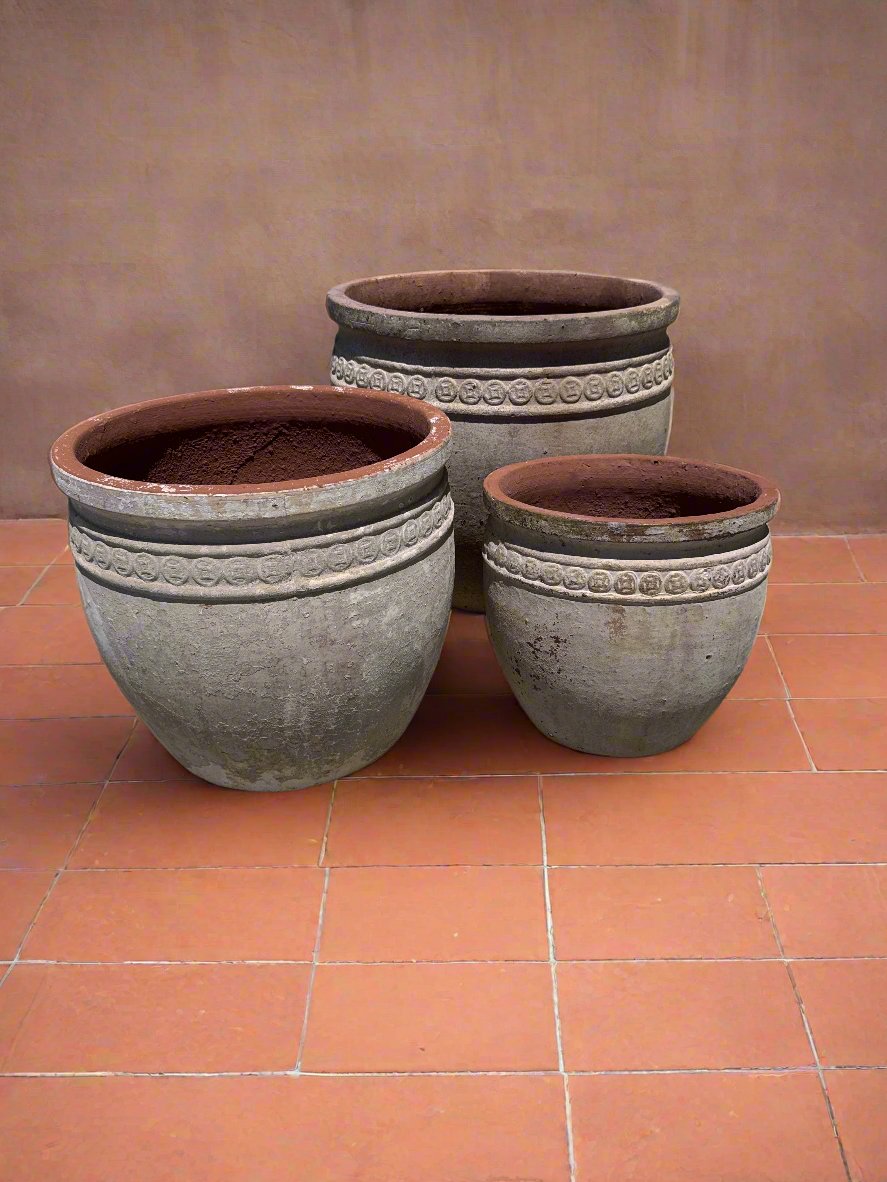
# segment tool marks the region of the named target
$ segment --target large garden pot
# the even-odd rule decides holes
[[[602,755],[641,756],[669,750],[690,738],[723,700],[747,661],[762,615],[771,550],[767,523],[778,507],[778,491],[756,475],[721,466],[679,459],[621,455],[537,460],[502,468],[487,478],[484,489],[491,516],[484,554],[488,628],[498,660],[522,708],[544,734],[565,746]]]
[[[70,541],[85,611],[102,656],[130,703],[165,747],[197,776],[227,787],[258,790],[301,788],[353,772],[377,758],[397,740],[414,714],[437,662],[447,624],[453,575],[452,506],[444,468],[451,438],[448,421],[435,408],[389,395],[318,387],[263,387],[203,392],[140,403],[91,418],[62,435],[51,452],[52,472],[70,504]]]
[[[481,488],[485,476],[503,464],[549,455],[609,452],[665,453],[671,421],[673,364],[667,329],[678,314],[678,293],[650,282],[581,273],[546,271],[447,271],[395,275],[354,281],[332,289],[327,298],[327,311],[339,326],[331,364],[332,382],[341,387],[359,386],[405,394],[443,409],[453,422],[454,447],[448,467],[456,510],[456,580],[454,605],[470,610],[483,611],[481,549],[486,515]]]

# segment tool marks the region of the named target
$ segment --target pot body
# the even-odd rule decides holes
[[[331,381],[338,386],[385,390],[425,401],[444,411],[453,423],[454,449],[448,465],[455,504],[456,573],[453,606],[472,611],[484,611],[481,552],[486,516],[482,488],[484,478],[500,466],[535,457],[614,452],[664,454],[671,424],[674,362],[666,330],[678,313],[677,293],[669,292],[637,316],[633,308],[562,315],[514,316],[412,313],[353,304],[346,293],[362,293],[369,283],[414,280],[427,284],[433,279],[448,293],[456,283],[481,290],[519,290],[522,281],[542,297],[556,278],[560,299],[602,277],[548,272],[447,272],[356,282],[330,292],[327,311],[339,324],[331,364]]]
[[[361,480],[296,491],[247,491],[231,497],[165,497],[163,493],[92,486],[56,469],[57,480],[69,497],[71,546],[86,615],[104,661],[140,717],[177,760],[202,779],[231,788],[271,791],[306,787],[349,774],[378,758],[401,736],[421,700],[438,659],[447,626],[454,568],[453,509],[444,466],[446,447],[440,446],[407,471],[394,463]]]
[[[500,665],[524,711],[544,734],[565,746],[592,753],[614,756],[645,756],[668,750],[689,739],[724,699],[746,664],[761,618],[772,551],[766,526],[728,537],[688,543],[604,543],[516,529],[493,514],[484,554],[488,630]]]

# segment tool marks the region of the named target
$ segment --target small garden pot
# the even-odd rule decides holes
[[[484,555],[488,629],[500,665],[523,709],[543,734],[568,747],[601,755],[640,756],[666,751],[688,740],[721,703],[746,664],[763,611],[771,548],[767,523],[778,507],[778,491],[756,475],[717,465],[674,458],[616,455],[544,459],[507,466],[490,475],[483,485],[490,516]]]
[[[498,466],[540,456],[608,452],[665,453],[672,414],[673,359],[666,330],[678,315],[679,299],[675,291],[649,282],[584,273],[545,271],[448,271],[393,275],[350,282],[329,291],[326,308],[338,327],[331,365],[333,383],[391,391],[442,408],[453,422],[454,450],[448,466],[456,509],[456,607],[483,611],[481,548],[486,516],[482,492],[483,479]]]
[[[451,438],[447,417],[433,408],[389,395],[318,387],[262,387],[204,392],[139,403],[86,420],[62,435],[51,450],[52,473],[70,504],[70,541],[86,615],[103,658],[134,709],[172,755],[198,776],[225,787],[258,790],[301,788],[348,774],[375,760],[397,740],[413,716],[437,662],[446,629],[453,577],[452,506],[444,468]]]

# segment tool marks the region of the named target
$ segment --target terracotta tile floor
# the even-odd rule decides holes
[[[416,720],[394,750],[355,777],[299,793],[251,796],[207,786],[180,767],[139,723],[100,662],[81,613],[61,522],[0,522],[0,1179],[31,1182],[134,1182],[178,1177],[193,1182],[475,1182],[525,1178],[556,1182],[886,1182],[887,1159],[887,537],[778,538],[764,629],[730,698],[690,744],[658,758],[619,761],[581,755],[549,743],[523,717],[493,659],[480,617],[454,615],[442,661]]]

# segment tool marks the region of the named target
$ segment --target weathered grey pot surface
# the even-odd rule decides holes
[[[760,478],[737,470],[672,458],[579,456],[513,465],[491,475],[483,485],[490,513],[484,556],[488,630],[501,667],[524,711],[544,734],[567,747],[607,756],[644,756],[668,750],[688,740],[720,704],[745,666],[763,611],[771,547],[767,522],[778,506],[778,492]]]
[[[340,387],[357,386],[402,393],[444,409],[453,423],[454,450],[448,465],[456,509],[456,607],[483,611],[481,550],[486,516],[482,492],[483,478],[500,465],[541,456],[607,452],[665,453],[671,424],[673,360],[666,329],[678,315],[678,293],[653,283],[577,272],[527,271],[453,271],[412,273],[357,280],[334,288],[327,296],[328,315],[339,325],[331,365],[332,382]]]
[[[301,788],[351,773],[376,759],[397,740],[413,717],[436,664],[447,626],[453,576],[452,504],[444,471],[451,430],[444,414],[390,395],[316,387],[277,387],[207,392],[137,404],[81,423],[56,441],[51,456],[54,478],[69,498],[71,546],[86,614],[104,661],[138,714],[175,758],[203,779],[235,789],[272,790]],[[176,475],[196,470],[199,481],[178,484]],[[264,478],[292,470],[296,479],[268,481]]]

